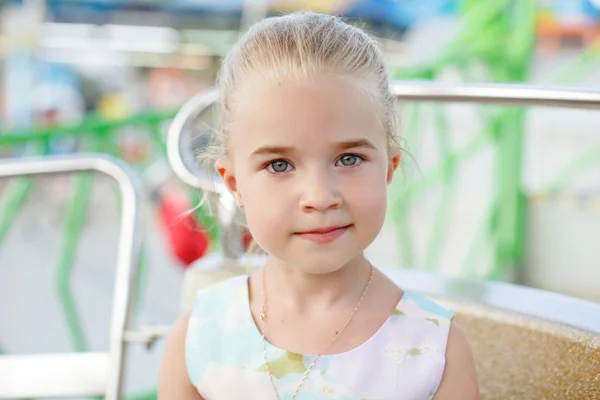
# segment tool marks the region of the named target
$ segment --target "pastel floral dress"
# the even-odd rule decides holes
[[[446,345],[453,314],[435,303],[413,292],[406,291],[397,307],[378,331],[369,339],[355,349],[340,354],[324,355],[316,364],[297,395],[296,400],[427,400],[433,397],[440,383],[444,369]],[[275,400],[264,359],[262,336],[251,315],[248,293],[248,276],[243,275],[219,282],[200,291],[190,317],[186,341],[186,362],[190,379],[202,397],[207,400]],[[268,362],[281,400],[289,400],[314,356],[291,353],[267,343]]]

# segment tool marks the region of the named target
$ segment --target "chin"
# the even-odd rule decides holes
[[[325,251],[321,252],[316,251],[311,254],[307,254],[307,252],[300,252],[299,254],[289,255],[289,254],[281,258],[283,262],[306,273],[313,274],[327,274],[337,272],[353,260],[363,256],[363,252],[352,252],[347,249],[340,251],[335,251],[329,252]]]

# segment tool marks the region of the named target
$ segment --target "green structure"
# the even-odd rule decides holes
[[[461,265],[461,275],[494,280],[512,279],[523,258],[525,198],[522,185],[523,152],[527,109],[519,107],[496,107],[477,105],[482,129],[458,150],[451,147],[448,116],[445,108],[437,105],[412,104],[405,115],[407,120],[401,134],[410,152],[419,149],[420,136],[425,120],[435,121],[439,164],[422,175],[415,174],[410,161],[406,181],[393,186],[391,218],[398,231],[403,266],[433,270],[437,269],[441,262],[442,244],[447,240],[449,217],[455,202],[457,170],[461,163],[484,150],[491,149],[495,160],[492,199]],[[428,64],[411,69],[393,71],[396,79],[439,80],[450,70],[465,82],[488,82],[523,83],[529,80],[536,41],[535,31],[537,8],[535,0],[496,0],[486,1],[466,0],[461,3],[460,15],[461,23],[457,36]],[[409,226],[411,205],[425,193],[435,189],[441,192],[433,219],[434,223],[421,258],[417,257]],[[595,46],[591,46],[559,72],[552,83],[573,83],[595,69],[600,61],[600,42]],[[600,161],[600,148],[594,148],[576,160],[561,174],[547,192],[556,193],[583,170]],[[477,269],[487,248],[491,252],[489,265],[484,272]]]

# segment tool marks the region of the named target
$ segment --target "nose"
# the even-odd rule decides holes
[[[337,209],[343,204],[342,197],[334,180],[326,171],[315,171],[307,176],[302,185],[303,192],[300,202],[301,209],[306,212],[319,211],[325,211],[331,209]]]

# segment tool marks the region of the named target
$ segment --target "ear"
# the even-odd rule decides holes
[[[226,188],[231,192],[239,203],[241,199],[241,195],[240,195],[237,187],[237,183],[231,163],[225,160],[220,159],[215,162],[215,168],[218,174],[222,179],[224,183]]]
[[[391,183],[394,173],[398,167],[400,163],[401,159],[401,151],[399,147],[392,147],[389,151],[389,156],[387,172],[387,184]]]

